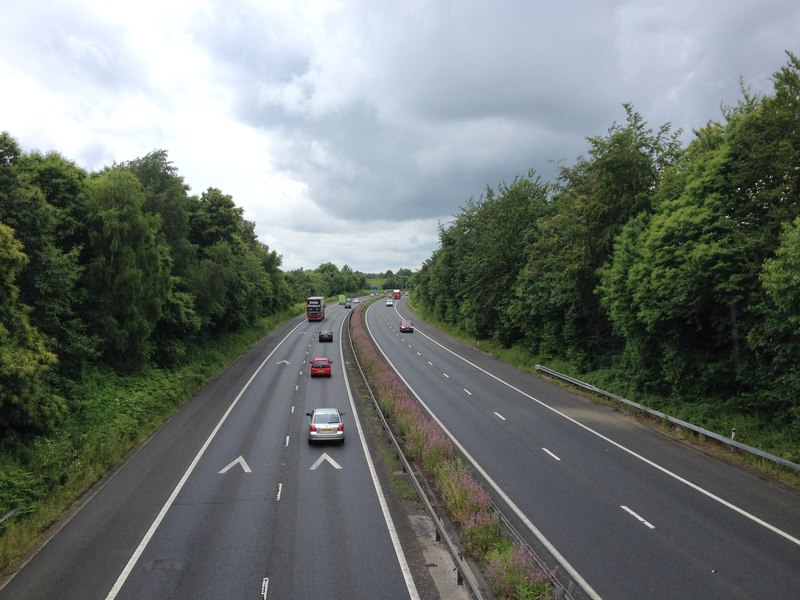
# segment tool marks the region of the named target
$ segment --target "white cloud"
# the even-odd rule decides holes
[[[311,268],[328,261],[366,271],[418,267],[438,244],[437,222],[449,220],[467,199],[533,168],[548,179],[557,172],[556,162],[572,163],[586,148],[586,136],[604,134],[613,121],[625,120],[622,102],[631,102],[654,128],[667,121],[688,131],[718,117],[720,104],[737,102],[740,76],[757,92],[770,90],[770,75],[785,63],[784,50],[798,51],[800,4],[789,0],[676,0],[668,4],[634,0],[606,0],[590,3],[536,3],[519,0],[376,3],[366,1],[146,0],[132,4],[92,0],[8,0],[0,23],[0,127],[19,139],[25,149],[56,150],[90,170],[163,148],[196,194],[212,186],[232,195],[263,240],[284,257],[284,268]]]

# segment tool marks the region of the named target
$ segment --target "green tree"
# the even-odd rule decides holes
[[[757,367],[754,377],[759,385],[754,391],[749,406],[770,414],[779,422],[788,424],[794,431],[796,438],[800,441],[800,373],[797,368],[797,361],[800,354],[800,216],[791,224],[787,224],[780,238],[779,245],[774,256],[766,261],[760,278],[765,294],[763,303],[756,309],[763,319],[759,324],[748,332],[748,346],[754,350]]]
[[[188,195],[189,188],[168,158],[166,150],[159,150],[121,165],[135,174],[144,187],[145,201],[142,208],[145,213],[159,216],[161,224],[159,233],[163,242],[169,246],[171,261],[171,282],[168,296],[165,300],[161,317],[152,336],[155,359],[162,365],[172,365],[177,363],[186,355],[187,349],[201,329],[202,320],[195,312],[195,290],[191,288],[189,275],[197,266],[198,247],[189,240],[190,199]]]
[[[309,271],[299,268],[286,273],[286,278],[290,291],[291,297],[294,302],[298,302],[305,301],[308,297],[322,295],[324,282],[316,271],[309,270]]]
[[[142,209],[146,198],[139,180],[126,169],[114,168],[90,180],[87,185],[85,209],[88,242],[84,257],[86,270],[83,280],[88,293],[86,310],[93,333],[101,340],[101,348],[104,358],[114,366],[134,368],[148,360],[152,352],[151,335],[160,317],[170,289],[170,261],[168,248],[159,241],[159,216],[145,214]]]
[[[245,221],[243,217],[243,210],[235,205],[232,196],[224,194],[218,188],[210,188],[201,194],[200,198],[192,198],[190,205],[189,224],[189,240],[200,248],[209,248],[219,241],[233,242],[237,237],[248,236],[253,239],[254,225]]]
[[[21,156],[15,165],[13,174],[16,184],[10,188],[3,186],[7,193],[0,192],[0,218],[15,228],[17,237],[23,244],[29,261],[19,276],[19,284],[22,301],[31,308],[30,321],[45,338],[48,349],[59,356],[58,372],[70,378],[77,378],[85,361],[96,355],[96,341],[87,335],[87,326],[78,309],[86,295],[80,284],[82,269],[80,263],[81,241],[84,235],[83,224],[76,212],[86,175],[84,171],[57,153],[33,153]]]
[[[225,330],[235,329],[252,322],[258,317],[281,310],[290,304],[290,293],[284,277],[280,272],[280,257],[256,238],[254,224],[244,219],[242,209],[236,207],[231,196],[226,195],[216,188],[210,188],[198,198],[192,199],[189,223],[190,238],[198,247],[199,265],[186,277],[190,288],[196,299],[197,313],[203,328]]]
[[[519,329],[525,333],[529,345],[541,352],[566,356],[584,368],[597,363],[597,359],[614,351],[611,323],[594,293],[599,281],[598,269],[611,258],[614,238],[631,219],[641,212],[649,211],[656,185],[663,170],[673,162],[679,150],[678,132],[671,132],[669,124],[662,125],[656,133],[648,128],[642,116],[626,104],[627,121],[625,125],[613,124],[606,137],[589,137],[589,156],[578,160],[576,166],[562,168],[550,215],[538,221],[530,237],[526,264],[515,286],[516,303],[511,317]]]
[[[66,405],[63,399],[52,393],[45,381],[46,372],[56,364],[57,357],[45,348],[44,340],[28,320],[26,307],[19,302],[19,292],[14,282],[26,260],[19,241],[15,240],[12,228],[0,223],[0,433],[5,437],[22,434],[45,431],[56,425],[65,412]]]
[[[413,282],[415,300],[430,314],[441,321],[460,326],[462,317],[462,305],[468,297],[469,292],[466,288],[467,275],[471,265],[469,258],[475,255],[476,240],[472,233],[475,229],[481,203],[471,198],[449,225],[439,224],[439,234],[440,246],[424,264]]]
[[[633,369],[641,369],[657,385],[685,399],[707,396],[747,397],[759,377],[752,346],[763,318],[764,294],[760,278],[763,263],[775,253],[782,228],[799,214],[797,165],[800,161],[800,142],[796,133],[800,117],[800,80],[797,60],[790,55],[789,64],[775,75],[776,96],[757,98],[746,95],[737,108],[725,110],[726,124],[711,123],[698,133],[679,162],[663,176],[654,213],[647,221],[636,222],[618,241],[614,260],[603,272],[600,294],[626,344],[626,356]]]
[[[483,338],[493,337],[507,344],[516,340],[520,335],[511,318],[516,309],[512,305],[512,291],[522,269],[533,226],[548,210],[548,187],[531,171],[527,177],[519,177],[510,185],[500,184],[497,193],[488,187],[485,200],[478,204],[469,233],[468,254],[463,255],[464,265],[459,276],[462,282],[460,317],[465,330],[476,337]]]

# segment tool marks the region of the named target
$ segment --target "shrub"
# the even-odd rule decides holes
[[[506,545],[491,552],[488,557],[488,575],[491,591],[498,600],[535,600],[552,598],[551,588],[545,574],[538,566],[528,551],[519,546]]]

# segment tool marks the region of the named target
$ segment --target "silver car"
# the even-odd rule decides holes
[[[344,444],[344,425],[342,417],[345,413],[334,408],[318,408],[311,412],[306,413],[309,418],[308,443],[311,444],[316,441],[339,441]]]

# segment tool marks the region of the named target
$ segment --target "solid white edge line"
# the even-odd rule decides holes
[[[454,444],[474,467],[518,517],[547,549],[589,596],[594,600],[602,600],[602,598],[588,583],[533,523],[489,475],[439,419],[406,380],[383,351],[369,328],[368,319],[365,320],[369,332],[375,342],[376,346],[397,375],[404,383],[415,397],[425,409],[433,420],[438,424]]]
[[[12,574],[9,575],[4,582],[0,583],[0,591],[2,591],[50,542],[57,535],[95,498],[144,448],[156,435],[157,431],[151,434],[123,463],[119,464],[118,469],[109,476],[107,480],[100,485],[95,491],[91,492],[72,514],[67,517],[40,545],[40,546],[27,557]],[[167,424],[173,418],[174,414],[164,422],[161,427]]]
[[[694,483],[641,455],[593,429],[540,400],[519,389],[489,372],[422,333],[423,336],[453,355],[504,385],[596,436],[623,451],[713,500],[734,511],[795,544],[800,546],[800,539],[795,537],[758,517],[744,510]]]
[[[218,432],[244,393],[260,371],[271,357],[288,337],[306,321],[301,321],[279,342],[254,372],[231,403],[228,408],[196,455],[184,474],[162,508],[131,557],[112,588],[106,596],[106,600],[113,600],[118,594],[160,524],[184,485]]]
[[[395,527],[373,463],[370,456],[366,441],[360,422],[348,378],[344,377],[345,384],[354,420],[363,451],[384,518],[407,588],[411,600],[420,600],[420,598]],[[344,368],[344,354],[340,342],[340,362]],[[340,329],[340,339],[343,340],[342,333],[346,319],[343,319]]]

